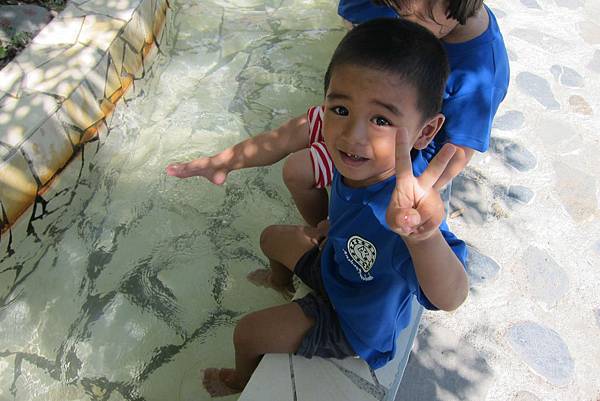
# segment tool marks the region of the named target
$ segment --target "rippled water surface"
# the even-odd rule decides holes
[[[202,367],[233,365],[232,330],[239,315],[283,301],[274,292],[253,286],[244,278],[248,272],[266,263],[257,245],[260,232],[267,224],[300,221],[280,177],[280,166],[231,173],[227,184],[219,188],[197,178],[181,180],[164,175],[166,163],[207,155],[304,112],[307,106],[321,101],[322,77],[331,52],[344,32],[330,0],[289,0],[186,1],[172,3],[173,23],[169,39],[161,45],[162,53],[109,120],[110,133],[85,148],[35,206],[0,244],[0,400],[203,400],[209,398],[199,384]]]

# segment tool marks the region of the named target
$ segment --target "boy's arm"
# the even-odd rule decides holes
[[[414,241],[404,236],[405,242],[410,253],[420,287],[431,303],[441,310],[450,311],[454,310],[460,306],[466,298],[468,293],[468,280],[463,266],[438,229],[435,233],[425,239]]]
[[[224,183],[229,172],[238,169],[271,165],[286,157],[290,154],[308,146],[308,121],[305,114],[290,120],[276,129],[264,132],[234,145],[213,156],[199,158],[186,163],[177,163],[168,165],[166,170],[168,175],[184,178],[195,176],[203,176],[215,184],[220,185]]]
[[[470,161],[474,154],[475,150],[471,148],[464,146],[454,145],[456,151],[454,155],[448,164],[446,168],[442,174],[436,182],[433,187],[435,190],[439,191],[449,182],[461,172],[467,165]]]
[[[386,212],[386,220],[389,227],[403,238],[410,252],[420,286],[431,303],[442,310],[454,310],[466,299],[468,291],[468,280],[462,265],[440,232],[439,225],[443,218],[444,210],[439,194],[433,187],[454,155],[455,147],[447,143],[418,178],[413,175],[410,154],[412,144],[405,128],[399,128],[396,137],[396,185]],[[427,216],[430,221],[422,221],[423,216]],[[427,208],[424,214],[423,207]]]

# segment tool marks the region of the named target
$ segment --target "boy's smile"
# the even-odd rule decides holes
[[[433,136],[422,135],[428,133],[428,122],[423,122],[423,117],[416,105],[416,90],[411,86],[406,84],[395,74],[371,68],[352,65],[339,65],[333,71],[324,104],[323,132],[326,144],[331,154],[335,166],[344,178],[345,184],[355,187],[364,187],[391,177],[395,172],[395,144],[397,128],[404,127],[409,131],[413,145],[417,144],[419,148],[424,148]]]

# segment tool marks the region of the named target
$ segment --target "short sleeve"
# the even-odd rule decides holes
[[[443,104],[442,113],[446,116],[446,120],[441,131],[435,139],[436,142],[442,144],[448,142],[456,145],[468,147],[481,152],[486,152],[489,146],[492,122],[500,102],[495,99],[502,98],[493,87],[482,87],[475,91],[463,94],[457,97],[446,99]]]
[[[307,113],[308,125],[309,145],[314,143],[321,142],[325,142],[322,134],[323,108],[320,106],[313,106],[308,109]]]

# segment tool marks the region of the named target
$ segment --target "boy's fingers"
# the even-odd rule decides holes
[[[166,167],[166,169],[167,175],[172,176],[177,176],[181,175],[184,171],[185,166],[179,163],[174,163],[176,164],[171,164]]]
[[[456,148],[454,145],[447,143],[442,148],[432,160],[427,168],[418,179],[421,188],[426,189],[431,188],[443,173],[448,164],[456,152]]]
[[[414,231],[421,223],[421,217],[417,210],[410,208],[400,208],[393,211],[388,210],[387,218],[387,222],[391,229],[395,231],[400,231],[400,235],[408,235]]]
[[[433,219],[429,219],[418,227],[415,231],[418,234],[428,233],[438,228],[439,226],[439,222],[437,222]]]
[[[403,127],[399,127],[396,132],[395,147],[395,159],[396,178],[398,182],[407,178],[414,178],[412,167],[412,162],[410,154],[413,145],[410,142],[409,134],[407,129]]]

